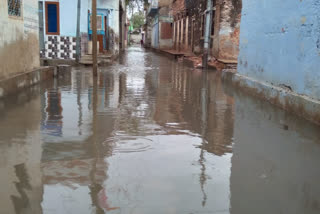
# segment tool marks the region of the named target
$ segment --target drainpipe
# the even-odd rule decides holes
[[[205,68],[209,67],[208,66],[208,58],[210,47],[211,39],[210,37],[212,25],[212,13],[213,5],[212,0],[207,0],[206,18],[206,20],[205,24],[206,24],[205,28],[205,32],[204,49],[202,62],[202,66]]]
[[[81,47],[80,40],[80,16],[81,0],[78,0],[77,7],[77,24],[76,41],[76,62],[78,63],[80,60],[80,54],[81,56],[80,49],[80,45]]]

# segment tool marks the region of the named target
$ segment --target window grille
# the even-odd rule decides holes
[[[16,16],[21,17],[21,8],[22,0],[8,0],[8,14],[11,16]]]

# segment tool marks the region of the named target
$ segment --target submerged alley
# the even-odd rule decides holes
[[[99,68],[98,77],[94,78],[90,67],[73,67],[71,72],[59,78],[44,81],[18,93],[0,100],[0,213],[6,214],[17,213],[74,213],[78,214],[99,213],[157,214],[170,213],[230,213],[234,214],[249,213],[294,213],[315,214],[320,212],[320,137],[319,126],[237,90],[230,83],[221,81],[221,72],[206,72],[188,67],[183,63],[138,47],[131,47],[112,65]]]
[[[320,0],[270,0],[266,1],[250,0],[0,0],[0,214],[251,214],[320,214],[320,205]]]

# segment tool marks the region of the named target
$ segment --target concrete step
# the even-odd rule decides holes
[[[91,59],[91,61],[87,60],[80,60],[79,63],[83,65],[92,65],[93,63]]]
[[[86,55],[82,56],[80,62],[78,63],[85,65],[92,65],[93,63],[92,55]],[[108,55],[100,54],[102,55],[98,55],[98,64],[104,63],[108,63],[112,58],[112,55]]]

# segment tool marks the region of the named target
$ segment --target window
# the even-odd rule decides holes
[[[59,2],[47,2],[45,3],[46,17],[46,34],[49,35],[59,35],[60,33],[59,13]]]
[[[21,8],[22,0],[9,0],[7,1],[8,3],[8,14],[11,16],[21,17]]]
[[[102,19],[102,15],[97,15],[97,31],[105,30],[103,28]],[[90,30],[92,30],[92,15],[91,13],[89,18],[90,20],[90,24],[89,27],[90,25]]]

